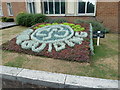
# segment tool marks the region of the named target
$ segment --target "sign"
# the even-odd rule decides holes
[[[93,38],[98,38],[96,37],[105,38],[105,32],[103,31],[93,31]]]
[[[104,38],[105,36],[105,32],[103,31],[93,31],[93,38],[97,38],[97,46],[101,45],[100,44],[100,38]]]

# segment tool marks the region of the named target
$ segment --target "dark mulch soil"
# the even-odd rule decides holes
[[[53,48],[52,52],[48,52],[48,44],[47,46],[44,50],[38,53],[34,52],[31,50],[22,49],[21,46],[17,45],[16,42],[16,37],[9,41],[3,44],[2,45],[2,49],[5,50],[15,51],[16,52],[28,54],[32,55],[41,56],[52,57],[50,58],[60,59],[67,60],[78,61],[85,62],[83,61],[89,62],[90,58],[90,50],[89,43],[90,45],[89,39],[90,39],[88,34],[88,37],[84,39],[84,40],[81,45],[76,45],[72,48],[66,45],[66,49],[62,50],[58,52],[56,52],[54,48]],[[83,27],[85,27],[85,33],[86,31],[89,35],[89,24],[79,24]],[[41,24],[36,24],[39,25]]]

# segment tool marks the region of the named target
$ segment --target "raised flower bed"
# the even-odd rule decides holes
[[[3,44],[2,47],[3,50],[8,50],[15,51],[21,53],[32,54],[30,55],[44,56],[54,58],[67,60],[82,61],[89,61],[90,57],[90,25],[88,24],[81,24],[65,23],[52,23],[54,24],[46,23],[40,23],[42,24],[37,24],[28,29],[21,33],[17,36],[11,40],[6,43]]]

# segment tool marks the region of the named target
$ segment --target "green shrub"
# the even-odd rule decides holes
[[[7,17],[1,17],[2,22],[5,22]]]
[[[12,18],[6,18],[6,22],[14,22],[14,19]]]
[[[107,33],[109,32],[109,29],[105,27],[104,26],[103,24],[97,21],[93,20],[75,20],[74,23],[91,23],[93,28],[93,31],[99,31],[97,30],[103,31]]]
[[[46,21],[46,16],[42,14],[35,14],[33,15],[34,19],[34,23],[33,24],[41,23]]]
[[[3,17],[1,18],[2,22],[14,22],[14,19],[12,18]]]
[[[67,22],[67,20],[63,18],[50,19],[50,18],[46,21],[49,23],[62,23]]]
[[[41,14],[31,14],[25,13],[21,13],[17,15],[16,19],[16,23],[19,25],[25,26],[29,27],[35,24],[44,22],[46,20],[46,16]]]
[[[16,19],[16,23],[19,25],[25,26],[25,21],[27,14],[28,13],[21,13],[17,15]]]
[[[34,15],[32,14],[27,14],[25,19],[23,20],[25,24],[25,26],[29,27],[33,25],[34,25]]]
[[[95,31],[99,31],[97,30],[103,31],[107,33],[109,32],[109,29],[105,27],[102,23],[99,22],[94,20],[95,21],[89,20],[87,22],[92,24],[94,32]]]
[[[77,20],[79,19],[76,20],[73,22],[77,24],[82,23],[89,23],[85,20],[79,20],[81,19]]]
[[[50,23],[52,19],[48,17],[45,18],[47,19],[43,22],[47,23]]]

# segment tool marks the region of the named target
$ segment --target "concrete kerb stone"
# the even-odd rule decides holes
[[[99,78],[86,77],[82,76],[77,76],[64,74],[54,73],[43,71],[32,70],[20,68],[9,67],[5,66],[0,66],[1,69],[2,67],[2,72],[0,72],[0,73],[2,76],[2,78],[13,80],[17,80],[22,82],[25,83],[29,83],[33,84],[40,85],[48,87],[59,88],[118,88],[118,80],[101,79]]]
[[[62,88],[64,87],[64,83],[66,75],[64,74],[59,74],[48,72],[43,71],[39,71],[33,70],[23,69],[17,76],[18,80],[21,81],[27,82],[31,83],[32,81],[32,84],[35,84],[49,87]]]
[[[16,80],[17,78],[16,79],[17,74],[18,74],[24,69],[22,68],[16,68],[12,67],[0,66],[1,70],[0,75],[3,75],[0,77],[12,80]]]
[[[65,81],[66,88],[71,88],[75,87],[79,88],[83,87],[82,88],[84,87],[89,88],[118,88],[118,80],[113,80],[105,79],[95,78],[89,77],[81,76],[67,75],[66,82]]]

